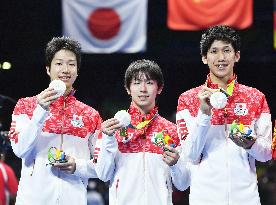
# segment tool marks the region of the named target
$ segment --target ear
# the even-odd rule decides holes
[[[235,54],[235,62],[239,62],[240,58],[240,51],[237,51]]]
[[[48,66],[46,66],[46,71],[48,76],[50,76],[50,67]]]
[[[127,90],[128,95],[131,95],[130,91],[125,85],[126,92]]]
[[[206,56],[202,56],[202,62],[205,64],[209,63],[207,61],[207,57]]]
[[[161,94],[162,90],[163,90],[163,86],[159,87],[161,88],[158,88],[157,94]]]

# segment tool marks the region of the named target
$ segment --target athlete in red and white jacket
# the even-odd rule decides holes
[[[255,160],[263,162],[267,161],[271,159],[271,117],[268,105],[264,94],[254,88],[239,84],[233,70],[234,64],[240,59],[239,42],[239,38],[234,29],[227,26],[215,26],[210,28],[202,35],[201,46],[202,61],[209,66],[210,73],[205,84],[182,93],[179,98],[176,116],[179,136],[181,137],[182,148],[184,157],[188,158],[193,164],[191,168],[190,201],[190,205],[240,205],[244,204],[253,205],[260,205],[255,164]],[[216,107],[214,102],[211,96],[217,92],[225,93],[228,96],[226,106]],[[241,132],[248,133],[250,137],[238,134],[233,128],[234,124],[238,125]],[[230,137],[231,128],[233,132]]]
[[[100,128],[102,120],[98,112],[89,106],[77,100],[72,94],[72,86],[77,76],[77,69],[79,65],[80,48],[78,43],[66,37],[54,38],[48,44],[46,50],[46,68],[51,80],[60,79],[66,84],[66,90],[64,96],[56,97],[56,91],[51,88],[47,88],[38,95],[33,97],[22,98],[17,103],[12,116],[12,122],[10,130],[10,137],[13,150],[16,155],[22,159],[22,165],[21,176],[16,201],[17,205],[48,205],[58,204],[62,205],[75,204],[86,205],[87,201],[86,197],[87,193],[86,189],[88,177],[81,175],[81,171],[86,168],[85,162],[90,159],[92,153],[91,140]],[[65,152],[65,155],[72,156],[75,160],[70,159],[66,162],[50,164],[48,157],[53,158],[55,153],[49,153],[50,147],[54,147]],[[93,172],[91,177],[98,177]]]
[[[0,158],[0,205],[9,205],[11,201],[11,203],[12,203],[16,195],[18,187],[18,181],[12,168],[3,161]]]
[[[179,157],[177,149],[168,147],[169,151],[165,151],[151,142],[152,137],[163,131],[163,135],[169,135],[174,141],[176,146],[180,145],[176,129],[176,125],[170,122],[159,115],[155,102],[156,96],[161,93],[163,87],[162,74],[158,65],[152,61],[146,60],[139,60],[132,63],[126,71],[125,78],[125,86],[132,99],[131,105],[128,111],[131,117],[131,123],[136,129],[129,126],[125,132],[121,130],[121,125],[118,119],[112,118],[102,123],[102,127],[103,137],[96,142],[100,149],[95,167],[98,177],[104,181],[110,180],[109,197],[109,205],[123,205],[127,204],[136,205],[150,205],[154,204],[163,205],[172,205],[172,183],[178,190],[185,190],[189,185],[189,172],[183,159]],[[141,122],[149,122],[144,126],[138,128]]]
[[[211,117],[204,114],[199,110],[199,100],[197,96],[204,85],[190,90],[182,94],[179,98],[177,110],[177,121],[179,133],[183,140],[183,148],[184,156],[190,159],[195,165],[191,171],[190,204],[206,204],[219,205],[223,202],[235,205],[239,205],[244,203],[258,205],[260,201],[258,192],[255,160],[264,162],[271,159],[271,118],[265,97],[261,92],[254,88],[249,87],[236,83],[234,90],[233,95],[229,97],[227,106],[223,109],[214,109]],[[251,148],[245,149],[236,145],[229,137],[231,123],[235,120],[241,122],[252,129],[252,137],[257,138]],[[209,88],[218,88],[217,84],[209,83]],[[209,196],[212,196],[212,201],[209,201]]]
[[[19,186],[19,190],[17,194],[16,204],[86,204],[86,194],[87,178],[77,174],[79,170],[83,169],[81,162],[89,160],[91,155],[90,151],[91,149],[89,142],[93,135],[100,127],[101,119],[97,111],[90,107],[76,100],[75,96],[67,96],[65,99],[63,96],[51,104],[49,111],[44,110],[37,102],[37,97],[25,98],[19,100],[13,112],[10,136],[14,153],[22,159],[22,168]],[[67,156],[67,154],[74,157],[78,163],[76,163],[76,170],[73,175],[61,171],[57,168],[52,167],[49,163],[48,158],[48,150],[52,147],[56,147],[60,150],[60,146]],[[95,173],[94,177],[97,177]]]

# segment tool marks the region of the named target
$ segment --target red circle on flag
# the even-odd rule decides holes
[[[112,38],[117,35],[120,29],[121,25],[121,23],[120,18],[118,14],[114,9],[108,8],[101,8],[94,10],[90,15],[88,19],[88,26],[89,30],[93,36],[101,40],[108,40]]]

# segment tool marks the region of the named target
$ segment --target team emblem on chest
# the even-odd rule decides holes
[[[84,123],[83,124],[82,116],[79,116],[74,114],[73,117],[73,119],[71,121],[72,126],[74,127],[78,127],[79,128],[83,127]]]
[[[240,116],[244,116],[248,114],[248,110],[246,106],[246,103],[235,103],[235,106],[234,111],[235,115]]]

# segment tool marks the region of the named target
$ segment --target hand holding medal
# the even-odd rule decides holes
[[[211,89],[212,94],[211,95],[209,99],[210,104],[213,108],[218,109],[223,109],[227,105],[228,97],[232,96],[234,89],[235,84],[236,82],[234,78],[227,86],[227,90],[222,89],[224,88],[215,89]]]
[[[162,130],[162,131],[152,136],[151,141],[154,144],[159,147],[163,149],[162,158],[165,163],[170,166],[171,166],[175,165],[180,157],[180,156],[177,150],[176,145],[173,139],[168,135],[166,134],[164,137],[164,130]]]
[[[165,152],[166,151],[168,150],[164,147],[167,145],[174,148],[176,146],[174,141],[169,135],[165,135],[164,137],[164,132],[162,129],[162,131],[152,136],[151,141],[151,142],[157,146],[162,148]]]
[[[116,130],[120,129],[120,127],[122,131],[123,129],[125,133],[127,128],[130,124],[131,120],[131,118],[128,112],[124,110],[119,110],[114,116],[114,117],[105,121],[101,124],[101,131],[105,134],[109,136],[113,136]]]
[[[211,115],[211,111],[212,107],[210,103],[210,96],[212,95],[213,91],[212,89],[207,87],[208,86],[205,86],[199,91],[198,96],[200,103],[200,109],[202,113],[210,116]]]
[[[211,94],[210,99],[210,103],[213,108],[217,109],[221,109],[225,107],[227,103],[227,97],[225,93],[223,92],[213,92],[215,93]]]
[[[123,127],[128,127],[131,121],[131,117],[129,113],[125,110],[121,110],[119,111],[115,114],[114,118],[118,120],[120,125]]]
[[[255,142],[256,140],[257,139],[251,136],[252,130],[248,127],[250,126],[246,126],[241,123],[239,124],[237,124],[235,120],[234,120],[231,125],[230,130],[229,137],[233,142],[239,146],[244,148],[245,149],[250,149]]]
[[[63,96],[66,90],[66,86],[64,82],[60,80],[54,80],[49,84],[49,88],[53,88],[56,92],[56,96],[58,97]]]
[[[48,160],[50,163],[48,164],[52,164],[51,165],[55,163],[63,163],[67,162],[65,153],[64,151],[59,149],[55,147],[50,147],[48,150]]]
[[[138,123],[135,127],[135,125],[131,124],[131,117],[127,110],[120,110],[115,114],[114,118],[113,118],[104,122],[102,125],[104,124],[104,128],[103,132],[106,133],[108,133],[105,131],[107,127],[106,124],[110,121],[109,125],[110,124],[111,124],[113,120],[112,119],[115,119],[118,123],[119,121],[120,135],[123,138],[122,142],[125,143],[131,140],[132,138],[133,137],[128,137],[127,130],[128,128],[132,129],[141,130],[146,129],[147,126],[159,115],[157,111],[152,118]],[[116,125],[116,129],[118,129],[118,125]],[[115,129],[112,130],[115,131]]]
[[[50,104],[56,100],[57,100],[57,98],[65,94],[66,86],[64,82],[60,80],[53,80],[49,85],[49,87],[44,90],[39,94],[37,96],[37,101],[38,103],[43,109],[48,110],[49,110],[49,108]]]
[[[63,172],[70,174],[72,174],[74,173],[76,169],[76,165],[75,158],[71,156],[67,155],[64,154],[66,153],[62,150],[55,147],[50,147],[48,151],[48,159],[50,163],[49,164]],[[47,163],[46,165],[48,165]]]

